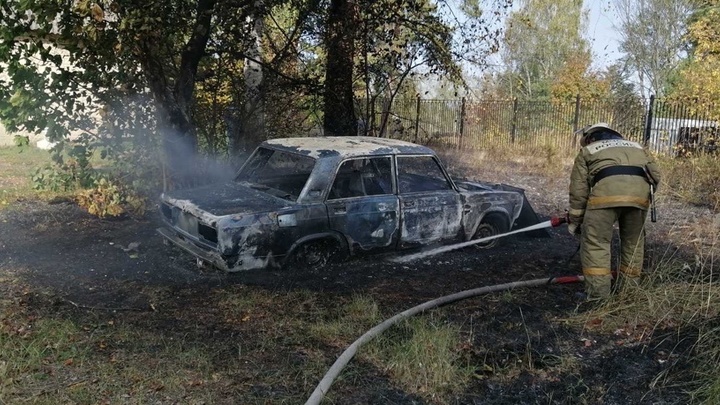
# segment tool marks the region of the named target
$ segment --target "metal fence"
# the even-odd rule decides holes
[[[364,114],[362,130],[366,135],[393,137],[426,144],[439,144],[465,149],[485,149],[505,145],[530,151],[540,148],[553,148],[559,151],[572,152],[578,148],[575,132],[582,127],[599,122],[609,123],[628,139],[640,142],[656,153],[675,155],[689,153],[717,153],[716,139],[719,134],[717,113],[693,104],[651,98],[647,100],[635,99],[606,101],[586,100],[577,97],[572,101],[540,101],[494,100],[469,101],[465,99],[447,100],[400,99],[393,102],[377,101],[368,108],[370,114]]]

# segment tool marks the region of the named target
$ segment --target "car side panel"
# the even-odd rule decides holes
[[[435,191],[404,194],[399,195],[401,213],[401,229],[400,248],[416,247],[425,244],[457,239],[461,233],[462,223],[462,205],[459,193],[454,190]]]
[[[499,213],[506,217],[509,229],[511,228],[520,211],[522,204],[522,195],[513,192],[493,191],[461,191],[464,210],[463,227],[466,241],[472,239],[477,228],[487,214],[492,213]]]
[[[334,200],[326,202],[328,213],[330,228],[345,235],[351,248],[355,252],[388,248],[393,248],[397,240],[399,231],[399,207],[397,195],[385,195],[367,196]]]
[[[221,252],[228,262],[228,268],[242,270],[272,266],[276,267],[281,265],[290,249],[297,240],[316,234],[323,234],[328,232],[328,220],[326,208],[323,204],[309,204],[290,209],[255,217],[247,222],[229,223],[225,222],[219,230],[221,237],[220,244]]]

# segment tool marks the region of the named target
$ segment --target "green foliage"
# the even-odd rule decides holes
[[[134,148],[121,153],[121,147],[103,150],[100,154],[102,158],[107,158],[107,153],[114,153],[114,165],[107,167],[111,170],[102,170],[94,168],[91,162],[96,159],[93,150],[87,148],[82,144],[75,144],[65,153],[55,152],[52,157],[53,163],[37,168],[31,176],[32,187],[38,191],[65,192],[74,192],[79,205],[87,210],[91,214],[102,218],[126,215],[135,216],[142,216],[146,210],[147,196],[157,194],[159,180],[158,169],[148,156],[143,160],[142,151]]]
[[[228,118],[238,112],[245,127],[249,117],[261,116],[269,127],[263,133],[273,137],[307,132],[322,119],[323,79],[327,62],[326,50],[328,1],[278,0],[239,3],[226,0],[184,0],[169,2],[150,2],[135,0],[83,0],[67,4],[53,0],[7,2],[0,4],[0,65],[9,80],[0,80],[0,118],[10,131],[20,130],[45,134],[51,142],[58,142],[57,153],[67,153],[79,144],[122,166],[139,162],[127,161],[128,155],[140,155],[147,173],[159,174],[160,149],[166,148],[164,159],[172,170],[187,163],[186,156],[171,147],[179,144],[192,153],[198,145],[210,154],[224,154],[229,131]],[[475,54],[476,59],[490,51],[493,34],[483,22],[496,15],[480,8],[478,1],[463,1],[463,9],[470,18],[448,19],[448,2],[429,0],[385,0],[377,2],[352,2],[359,12],[358,35],[346,39],[355,45],[351,85],[371,96],[416,92],[414,86],[402,86],[416,75],[434,73],[460,80],[459,60]],[[251,58],[254,66],[262,66],[263,83],[257,87],[259,94],[249,95],[245,78]],[[249,20],[263,23],[258,54],[254,48]],[[54,180],[62,189],[77,181],[74,172],[60,163],[59,173],[71,172],[65,179]],[[257,96],[264,108],[259,112],[245,107]],[[44,170],[38,176],[40,184],[52,176]]]
[[[29,136],[15,135],[13,139],[13,142],[15,146],[20,147],[29,146]]]
[[[688,37],[693,45],[690,59],[681,70],[671,96],[684,101],[691,101],[691,113],[705,112],[709,118],[720,120],[720,0],[707,0],[702,2],[703,6],[696,14],[692,23],[689,28]]]
[[[68,191],[91,186],[94,180],[95,173],[90,163],[90,152],[82,145],[77,145],[65,154],[57,152],[52,155],[53,164],[50,164],[37,168],[31,177],[34,190],[47,190],[55,192],[64,191]]]
[[[368,110],[364,115],[370,128],[377,128],[380,137],[391,131],[391,117],[388,111],[395,97],[405,92],[411,99],[418,93],[414,82],[420,76],[441,75],[449,81],[456,83],[462,82],[461,70],[458,61],[462,59],[452,41],[454,35],[465,27],[458,25],[452,25],[442,19],[441,10],[437,4],[428,0],[416,1],[386,1],[366,2],[361,9],[362,23],[358,47],[362,51],[358,53],[356,65],[359,76],[363,78],[364,88],[357,88],[359,94],[362,90],[367,103],[363,108],[369,110],[371,104],[381,104],[380,116],[376,119]],[[464,31],[467,42],[475,40],[476,49],[484,49],[482,40],[477,33]],[[376,103],[375,99],[382,99],[383,103]]]
[[[638,78],[640,91],[643,97],[648,97],[653,94],[657,96],[664,96],[667,88],[672,83],[687,47],[686,37],[687,21],[697,2],[693,0],[613,0],[618,18],[618,30],[620,34],[620,51],[624,52],[623,62]]]
[[[566,63],[589,52],[587,40],[583,38],[584,27],[587,20],[587,12],[582,9],[583,2],[576,0],[553,1],[549,0],[539,0],[537,1],[521,1],[517,11],[512,12],[506,23],[504,61],[509,70],[500,78],[506,96],[524,98],[550,97],[552,81],[563,69]],[[588,62],[578,65],[580,76],[584,75],[589,66]]]

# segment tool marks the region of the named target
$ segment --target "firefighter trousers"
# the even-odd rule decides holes
[[[619,275],[626,284],[636,284],[641,272],[643,263],[645,238],[644,227],[647,211],[633,207],[616,207],[610,208],[586,210],[581,233],[581,250],[580,255],[585,281],[586,292],[589,298],[607,298],[611,292],[611,245],[614,224],[618,222],[620,241],[620,258]]]

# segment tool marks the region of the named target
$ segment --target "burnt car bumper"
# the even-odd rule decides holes
[[[165,227],[157,228],[157,232],[168,241],[181,248],[194,256],[199,260],[210,263],[222,270],[229,272],[233,272],[260,269],[268,267],[278,267],[282,262],[285,256],[283,255],[265,255],[255,256],[251,254],[239,257],[235,256],[226,257],[222,255],[216,250],[208,249],[200,245],[190,237],[186,237],[170,228]]]
[[[203,261],[211,263],[222,270],[228,271],[232,271],[219,253],[206,250],[198,246],[194,243],[180,236],[168,228],[158,228],[157,231],[160,235],[170,242],[186,251]]]

